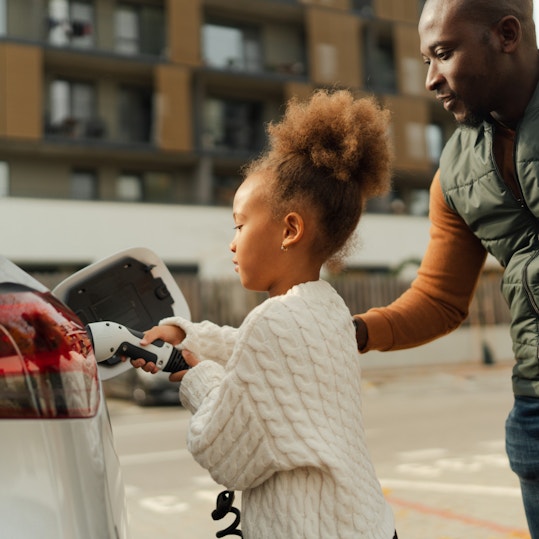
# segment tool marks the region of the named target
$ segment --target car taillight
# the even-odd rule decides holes
[[[100,394],[97,366],[90,341],[82,323],[74,313],[49,293],[42,293],[23,285],[11,283],[0,283],[0,418],[81,418],[94,416],[99,406]]]

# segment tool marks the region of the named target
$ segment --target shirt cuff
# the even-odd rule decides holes
[[[211,361],[203,361],[187,371],[180,384],[180,401],[184,407],[194,414],[202,404],[204,400],[214,389],[218,387],[224,375],[224,369],[219,365]]]
[[[361,353],[367,352],[371,350],[385,351],[390,350],[393,345],[393,334],[391,326],[388,320],[374,309],[362,314],[360,317],[367,326],[368,338],[365,348],[361,349]]]

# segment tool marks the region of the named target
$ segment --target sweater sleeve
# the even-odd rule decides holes
[[[294,408],[286,412],[281,408],[277,394],[295,394],[288,385],[293,377],[289,374],[286,357],[279,345],[279,339],[275,338],[275,323],[287,330],[288,338],[295,334],[293,320],[281,312],[281,316],[268,318],[266,310],[254,309],[240,328],[241,335],[225,368],[212,362],[202,362],[188,372],[180,384],[180,398],[183,405],[193,413],[187,436],[187,447],[197,462],[209,471],[215,481],[231,489],[242,490],[258,486],[278,471],[291,469],[293,460],[313,458],[307,448],[290,441],[296,438],[293,425],[283,418],[288,413],[297,413]],[[279,450],[279,441],[288,440],[287,447],[293,447],[290,451]]]
[[[416,278],[409,289],[387,307],[374,308],[360,315],[367,327],[368,335],[367,345],[361,352],[372,350],[395,350],[414,347],[429,342],[450,332],[458,327],[468,315],[470,305],[486,256],[486,251],[461,218],[447,206],[442,192],[438,170],[435,176],[430,191],[430,214],[431,226],[429,243]]]
[[[224,365],[231,354],[237,338],[238,329],[228,326],[220,326],[208,321],[204,321],[199,323],[195,323],[181,317],[170,317],[164,319],[159,322],[160,325],[174,325],[183,329],[186,333],[186,337],[179,347],[192,351],[199,360],[211,360],[219,364]]]

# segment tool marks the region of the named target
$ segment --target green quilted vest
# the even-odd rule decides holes
[[[516,395],[529,396],[539,396],[539,86],[517,130],[514,156],[517,174],[523,197],[519,202],[505,183],[499,173],[493,157],[493,126],[486,122],[477,129],[459,128],[448,142],[442,154],[440,162],[440,175],[442,188],[447,205],[460,215],[474,234],[479,238],[486,250],[498,260],[504,269],[502,292],[511,310],[511,334],[516,362],[513,372],[513,387]]]

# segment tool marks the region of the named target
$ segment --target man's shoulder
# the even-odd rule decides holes
[[[444,146],[443,153],[453,150],[459,150],[462,148],[470,148],[470,144],[474,144],[485,136],[485,132],[491,130],[489,124],[484,123],[477,127],[458,126],[453,133]]]
[[[440,158],[440,175],[442,186],[447,181],[448,171],[453,179],[457,175],[462,174],[464,179],[468,177],[470,173],[474,171],[476,166],[489,161],[491,151],[492,129],[486,122],[478,127],[469,127],[459,126],[452,135],[445,145]]]

